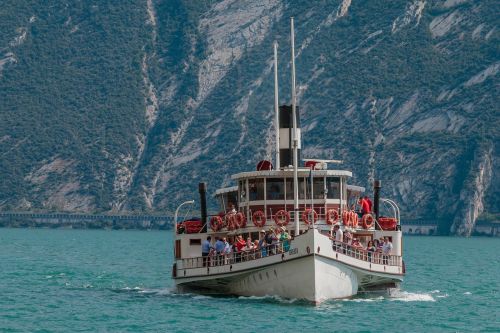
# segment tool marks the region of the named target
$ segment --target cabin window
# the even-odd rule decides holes
[[[239,181],[239,188],[240,198],[241,202],[245,202],[247,201],[246,190],[246,181]]]
[[[330,199],[339,199],[340,197],[340,178],[338,177],[327,177],[326,180],[327,198]]]
[[[196,245],[201,245],[201,239],[190,239],[190,244],[191,246]]]
[[[238,207],[237,192],[238,191],[234,191],[232,192],[228,192],[225,196],[226,206],[226,210],[230,210],[232,204],[236,208]]]
[[[304,178],[299,178],[298,189],[299,195],[299,199],[303,199],[305,198],[305,194],[306,190],[305,189],[305,185],[306,183]],[[293,189],[292,191],[292,196],[293,194]]]
[[[316,199],[323,199],[324,197],[324,178],[322,177],[315,177],[313,180],[313,190],[314,194],[313,198]],[[310,178],[306,178],[306,197],[307,199],[311,199],[311,193]]]
[[[270,178],[266,179],[266,188],[267,200],[283,200],[284,198],[284,180],[279,178]]]
[[[294,196],[293,179],[291,178],[287,178],[285,182],[286,190],[286,200],[294,200]],[[299,191],[298,195],[299,199],[304,199],[305,195],[305,182],[304,178],[299,178],[298,193]]]
[[[250,201],[264,200],[264,179],[249,179],[249,193]]]
[[[289,178],[288,177],[285,181],[286,195],[286,199],[289,200],[293,200],[293,179]]]
[[[181,257],[181,240],[176,240],[175,243],[175,247],[174,251],[175,253],[175,257],[176,259],[180,259]]]

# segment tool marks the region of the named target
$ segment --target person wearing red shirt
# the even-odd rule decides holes
[[[238,252],[241,252],[244,247],[246,246],[246,242],[245,241],[241,235],[240,236],[239,234],[238,239],[236,243],[236,247]]]
[[[361,210],[363,215],[369,213],[370,211],[370,206],[368,202],[365,198],[360,198],[359,203],[361,207]]]
[[[364,198],[365,200],[368,204],[368,213],[371,213],[372,211],[373,204],[371,200],[370,200],[368,196],[365,196]]]

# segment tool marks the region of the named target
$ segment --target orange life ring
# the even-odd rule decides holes
[[[280,226],[284,226],[288,224],[290,220],[290,214],[285,210],[280,210],[275,214],[274,219],[276,225]]]
[[[239,212],[234,215],[233,220],[237,228],[242,228],[246,227],[246,219],[245,215],[241,212]]]
[[[266,221],[264,212],[260,211],[255,211],[252,216],[252,220],[254,225],[257,227],[262,227],[265,225]]]
[[[349,214],[350,212],[348,210],[344,210],[342,213],[342,222],[345,226],[349,226],[350,219],[349,218]]]
[[[359,220],[358,215],[355,211],[351,211],[350,214],[350,226],[356,228],[358,226]]]
[[[219,216],[213,216],[210,220],[210,225],[211,229],[215,232],[219,231],[222,227],[223,225],[223,221],[221,217]]]
[[[303,222],[309,225],[309,224],[314,223],[317,221],[318,215],[316,211],[310,208],[308,208],[303,212],[302,216]],[[309,215],[312,211],[313,213],[313,221],[309,221]]]
[[[368,229],[373,227],[374,221],[374,219],[373,215],[368,213],[369,214],[364,214],[362,218],[362,225],[364,229]]]
[[[332,225],[336,223],[339,217],[339,214],[337,210],[335,209],[329,209],[327,212],[326,219],[326,223],[330,225]]]

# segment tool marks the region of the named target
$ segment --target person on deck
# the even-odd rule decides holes
[[[246,244],[245,240],[243,239],[242,235],[239,235],[236,242],[236,247],[238,252],[241,252],[245,246]]]
[[[263,228],[259,233],[260,240],[259,241],[259,248],[261,252],[261,257],[266,257],[268,254],[268,247],[266,246],[270,245],[267,243],[267,233]]]
[[[237,212],[234,205],[235,204],[229,203],[228,208],[229,206],[228,214],[236,214]]]
[[[236,253],[235,258],[236,256],[236,262],[240,262],[241,260],[241,253],[246,244],[246,243],[243,238],[242,235],[238,235],[237,237],[234,245],[236,249]]]
[[[363,198],[360,198],[358,202],[359,202],[361,209],[361,217],[365,214],[367,214],[371,212],[371,208],[369,203],[366,199],[366,197],[361,197]]]
[[[371,213],[373,208],[373,204],[369,197],[367,196],[364,197],[364,198],[368,205],[368,213]]]
[[[283,251],[286,252],[289,250],[290,246],[290,240],[291,238],[286,229],[283,225],[281,228],[281,232],[280,236],[279,241],[283,243]]]
[[[335,249],[336,251],[340,251],[342,247],[343,239],[343,232],[338,224],[337,223],[334,227],[335,239]]]
[[[383,260],[383,264],[386,265],[389,263],[389,257],[393,248],[393,246],[388,237],[384,237],[384,243],[382,247]]]
[[[366,252],[367,250],[368,260],[370,262],[372,262],[372,257],[373,255],[376,250],[376,248],[371,240],[370,240],[367,245]]]
[[[208,256],[209,258],[210,251],[213,247],[211,244],[211,236],[208,236],[206,240],[203,241],[202,246],[202,252],[203,262],[203,266],[207,266]]]
[[[223,256],[225,247],[225,243],[222,238],[216,237],[215,248],[216,253],[217,257],[217,265],[221,265],[222,263]]]
[[[225,245],[223,251],[225,260],[225,264],[229,264],[230,259],[232,252],[232,245],[228,242],[226,238],[224,236],[223,241]]]

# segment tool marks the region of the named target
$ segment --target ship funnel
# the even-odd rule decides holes
[[[282,167],[293,166],[293,123],[292,106],[288,105],[283,105],[279,107],[279,150],[280,166]],[[299,110],[297,107],[296,118],[297,129],[298,145],[297,149],[298,159],[296,160],[300,161],[301,140],[300,121]]]
[[[207,184],[204,182],[200,182],[199,185],[200,203],[200,207],[201,219],[203,227],[203,232],[206,232],[207,226],[207,209],[206,200]]]
[[[374,196],[373,205],[374,203],[373,209],[375,216],[375,217],[378,222],[379,214],[379,205],[380,197],[381,181],[379,180],[375,180],[374,183]]]

